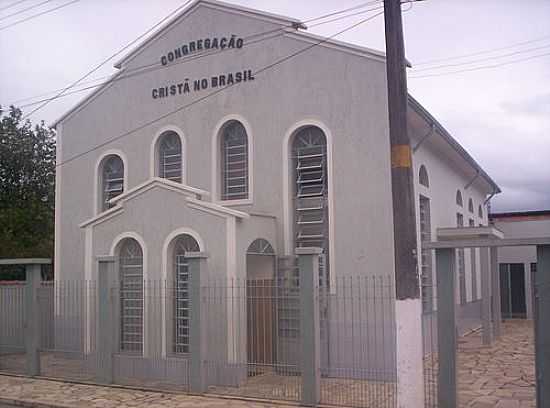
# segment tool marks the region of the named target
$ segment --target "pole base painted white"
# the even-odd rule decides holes
[[[409,299],[405,300],[396,300],[396,344],[397,348],[396,352],[397,372],[397,406],[400,408],[424,408],[424,390],[423,357],[422,314],[422,305],[420,299]]]

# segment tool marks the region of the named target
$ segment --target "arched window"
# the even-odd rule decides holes
[[[174,301],[173,305],[174,321],[173,351],[176,353],[189,353],[189,264],[186,255],[189,252],[200,252],[199,243],[190,235],[184,234],[177,237],[174,243],[173,250],[174,292]]]
[[[249,173],[248,168],[249,164],[248,149],[248,137],[245,128],[239,121],[231,120],[222,127],[222,132],[220,140],[221,146],[221,158],[220,162],[221,174],[221,200],[228,200],[247,199],[249,195]]]
[[[468,202],[468,209],[470,213],[474,213],[474,209],[473,200],[470,198]]]
[[[460,191],[461,190],[457,190],[456,195],[456,204],[461,207],[463,207],[463,202],[462,195]]]
[[[325,263],[328,267],[328,252],[329,248],[328,241],[328,169],[326,136],[320,128],[313,126],[308,126],[299,130],[294,136],[291,153],[294,178],[293,198],[294,206],[294,234],[296,247],[321,247],[325,256]],[[327,283],[329,271],[321,264],[321,271],[325,276]]]
[[[158,176],[176,182],[181,183],[182,179],[182,146],[180,137],[175,131],[166,131],[160,137],[158,143]]]
[[[262,238],[258,238],[250,244],[247,250],[247,254],[252,255],[274,255],[275,253],[273,248],[270,243],[266,240]]]
[[[479,205],[478,208],[478,214],[479,218],[483,218],[483,210],[481,205]]]
[[[120,283],[120,350],[124,352],[141,353],[143,350],[143,253],[140,245],[134,238],[126,238],[121,242],[119,251]]]
[[[429,180],[427,171],[424,165],[423,164],[420,168],[419,173],[419,183],[424,186],[427,187],[429,187]]]
[[[100,178],[101,192],[101,209],[104,211],[114,206],[109,201],[113,198],[123,193],[124,189],[124,164],[121,158],[117,155],[109,155],[103,159],[101,166]]]

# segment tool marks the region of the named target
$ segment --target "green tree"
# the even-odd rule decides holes
[[[21,110],[11,106],[7,112],[0,109],[0,258],[37,257],[53,258],[54,236],[55,157],[55,132],[47,127],[43,122],[33,127],[29,120],[23,121]],[[0,280],[3,273],[0,269]],[[4,268],[4,274],[8,273]]]

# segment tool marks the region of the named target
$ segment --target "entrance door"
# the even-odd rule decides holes
[[[525,273],[524,264],[516,263],[511,264],[500,264],[501,303],[502,317],[505,318],[526,318],[526,307],[525,284]]]
[[[261,374],[272,368],[274,361],[274,321],[275,294],[274,274],[275,270],[275,255],[271,246],[264,240],[257,240],[252,244],[247,252],[247,341],[248,375],[255,375]]]

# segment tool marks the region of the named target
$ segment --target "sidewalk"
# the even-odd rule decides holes
[[[191,396],[183,394],[140,391],[126,388],[76,384],[57,381],[0,375],[0,404],[12,404],[22,406],[42,408],[51,407],[61,407],[72,408],[76,407],[121,408],[129,407],[136,408],[161,408],[165,407],[178,408],[255,408],[278,407],[296,407],[296,405],[285,405],[277,403],[251,401],[223,398]]]

